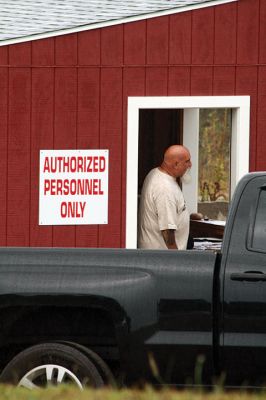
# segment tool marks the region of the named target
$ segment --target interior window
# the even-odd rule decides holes
[[[258,203],[257,211],[255,219],[254,230],[253,234],[252,247],[258,250],[266,250],[266,190],[261,190]]]
[[[227,217],[230,197],[230,156],[231,152],[232,110],[227,108],[220,108],[218,109],[200,109],[199,114],[199,153],[198,176],[198,211],[209,219],[220,220],[224,221]]]

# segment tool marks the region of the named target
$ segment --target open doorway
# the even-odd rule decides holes
[[[159,166],[162,162],[164,152],[170,145],[183,143],[183,110],[179,109],[139,109],[139,125],[138,166],[138,195],[140,195],[143,182],[146,176],[151,169]]]
[[[146,130],[150,132],[149,127],[145,126],[150,124],[154,117],[150,117],[145,112],[149,110],[157,111],[162,110],[179,114],[179,141],[190,149],[192,164],[191,184],[183,184],[183,190],[189,210],[193,212],[198,210],[199,183],[198,178],[199,154],[199,115],[201,109],[223,108],[231,110],[231,116],[230,171],[230,188],[229,192],[231,196],[239,179],[249,171],[249,126],[250,100],[249,96],[220,96],[158,97],[154,96],[150,97],[128,97],[128,124],[127,147],[127,174],[126,197],[126,248],[137,248],[137,217],[139,188],[142,187],[143,180],[148,171],[161,162],[161,158],[155,158],[151,159],[148,153],[152,148],[150,144],[142,141],[151,136],[145,134],[146,138],[141,137]],[[160,130],[163,134],[161,139],[159,157],[163,154],[163,146],[167,147],[172,142],[164,143],[164,117],[158,117],[160,122]],[[145,122],[139,123],[143,112]],[[146,152],[148,161],[143,166],[143,161],[146,157]],[[171,122],[169,126],[175,126]]]

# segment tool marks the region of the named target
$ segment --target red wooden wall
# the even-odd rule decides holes
[[[5,246],[40,246],[123,247],[125,242],[126,153],[127,115],[127,96],[198,95],[251,95],[251,137],[250,170],[266,169],[266,43],[266,0],[242,0],[237,2],[131,23],[53,38],[0,47],[0,245]],[[105,226],[58,226],[50,227],[38,226],[38,199],[39,149],[76,149],[106,148],[110,150],[109,224]]]

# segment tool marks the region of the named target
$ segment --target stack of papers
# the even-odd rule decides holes
[[[217,239],[213,238],[197,238],[195,239],[194,240],[194,250],[208,250],[219,251],[221,250],[222,240]]]

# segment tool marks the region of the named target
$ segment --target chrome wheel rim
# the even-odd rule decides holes
[[[59,365],[50,364],[46,364],[37,367],[27,372],[21,379],[18,384],[18,386],[24,387],[28,389],[33,389],[48,386],[58,386],[61,384],[65,384],[69,383],[73,384],[77,386],[82,390],[83,388],[82,384],[76,375],[68,369],[64,367]]]

